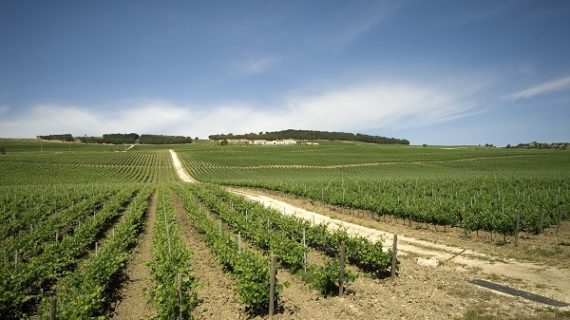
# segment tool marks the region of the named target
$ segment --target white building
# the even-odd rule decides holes
[[[292,145],[297,144],[296,140],[292,139],[285,139],[283,140],[270,140],[272,141],[264,140],[254,140],[253,143],[255,145]]]

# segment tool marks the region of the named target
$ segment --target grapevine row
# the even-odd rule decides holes
[[[182,240],[179,228],[175,221],[175,215],[169,191],[165,188],[160,188],[158,192],[158,199],[155,226],[152,244],[153,259],[150,266],[153,282],[153,287],[151,291],[151,301],[158,312],[158,319],[190,319],[190,313],[197,303],[197,298],[193,290],[196,285],[195,280],[190,270],[189,261],[191,253]]]
[[[213,191],[209,188],[194,186],[189,186],[205,204],[211,210],[217,214],[231,227],[242,234],[254,245],[265,252],[271,252],[277,255],[278,260],[282,266],[288,269],[293,273],[298,273],[306,283],[322,292],[323,294],[328,295],[338,292],[339,282],[338,271],[340,262],[336,259],[332,260],[325,257],[324,266],[320,266],[309,264],[305,261],[307,252],[307,249],[302,241],[296,241],[291,239],[286,230],[276,229],[269,222],[269,220],[265,220],[260,216],[255,214],[251,217],[245,217],[240,213],[236,211],[225,202],[212,195]],[[355,280],[355,275],[347,269],[344,275],[344,281],[343,285],[348,285]]]
[[[33,257],[28,261],[21,263],[15,261],[14,266],[4,264],[1,271],[0,286],[0,318],[6,319],[19,318],[26,309],[40,297],[40,290],[46,287],[48,288],[69,268],[75,265],[81,254],[94,244],[99,233],[106,229],[122,212],[134,194],[132,189],[125,189],[104,205],[102,209],[93,216],[87,218],[81,226],[75,229],[73,234],[63,238],[57,242],[44,245],[43,252],[39,255]]]
[[[149,203],[149,198],[152,191],[149,187],[140,191],[130,204],[123,217],[116,225],[111,235],[99,246],[97,251],[92,253],[87,261],[81,263],[76,271],[59,280],[55,288],[58,305],[57,317],[61,319],[84,319],[104,315],[105,305],[109,303],[107,294],[114,278],[130,257],[130,249],[135,245],[144,220],[143,219]],[[42,314],[48,315],[50,297],[43,300]]]
[[[252,223],[267,223],[268,227],[276,231],[280,231],[295,243],[302,243],[304,229],[307,245],[332,256],[336,256],[342,242],[346,244],[346,256],[349,262],[366,271],[371,272],[378,276],[386,275],[391,268],[392,254],[391,249],[385,252],[381,241],[372,242],[365,238],[360,236],[353,237],[348,235],[346,231],[342,229],[331,232],[327,230],[327,226],[323,224],[315,226],[304,220],[296,217],[286,216],[275,210],[265,208],[261,205],[231,194],[217,186],[200,187],[196,186],[197,192],[205,199],[210,199],[215,196],[219,199],[206,201],[215,208],[216,202],[218,207],[227,202],[232,207],[228,210],[234,211],[234,216],[244,220],[246,219]]]
[[[221,231],[218,225],[197,203],[197,199],[190,191],[179,185],[176,190],[182,199],[190,219],[194,225],[202,235],[206,243],[210,248],[220,263],[228,270],[235,280],[237,287],[237,292],[242,302],[247,305],[251,312],[261,314],[267,312],[269,304],[269,289],[270,285],[268,260],[248,249],[243,249],[240,253],[236,239]],[[278,289],[275,297],[278,297]]]

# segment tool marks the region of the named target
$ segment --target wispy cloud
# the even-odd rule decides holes
[[[64,133],[95,135],[111,132],[129,132],[186,135],[205,137],[213,133],[231,132],[238,133],[285,129],[289,128],[306,129],[361,131],[380,128],[397,129],[429,125],[467,116],[473,112],[474,105],[464,100],[463,94],[451,93],[441,89],[405,84],[391,84],[374,82],[361,84],[308,96],[299,96],[286,99],[283,104],[270,109],[261,109],[245,104],[224,104],[212,106],[184,105],[174,104],[162,101],[146,102],[123,107],[114,112],[103,112],[81,107],[48,105],[41,105],[33,107],[26,112],[8,119],[0,119],[0,137],[33,137],[40,134]]]
[[[262,57],[260,58],[250,59],[238,62],[233,64],[233,66],[239,73],[248,75],[259,74],[264,73],[283,61],[283,58],[275,57]]]
[[[566,90],[570,89],[570,76],[566,76],[566,77],[546,82],[506,96],[505,99],[514,101],[515,100],[532,98],[532,97],[557,91]]]
[[[344,46],[352,42],[374,28],[383,20],[394,14],[405,4],[404,1],[392,2],[394,1],[379,1],[376,3],[360,16],[352,20],[346,25],[345,24],[344,29],[334,35],[335,40],[338,46]]]

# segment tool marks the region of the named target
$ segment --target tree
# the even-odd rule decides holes
[[[229,143],[227,139],[225,139],[221,141],[221,145],[228,145]]]
[[[5,147],[0,147],[0,154],[5,154],[6,152],[6,151]]]
[[[156,135],[154,135],[144,134],[140,136],[140,143],[143,144],[181,144],[192,143],[192,138],[190,137],[178,136]]]

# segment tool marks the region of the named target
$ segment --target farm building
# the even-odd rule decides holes
[[[255,140],[254,139],[253,144],[258,145],[292,145],[297,144],[296,140],[292,139],[286,139],[282,140],[274,140],[270,141],[266,140]]]

